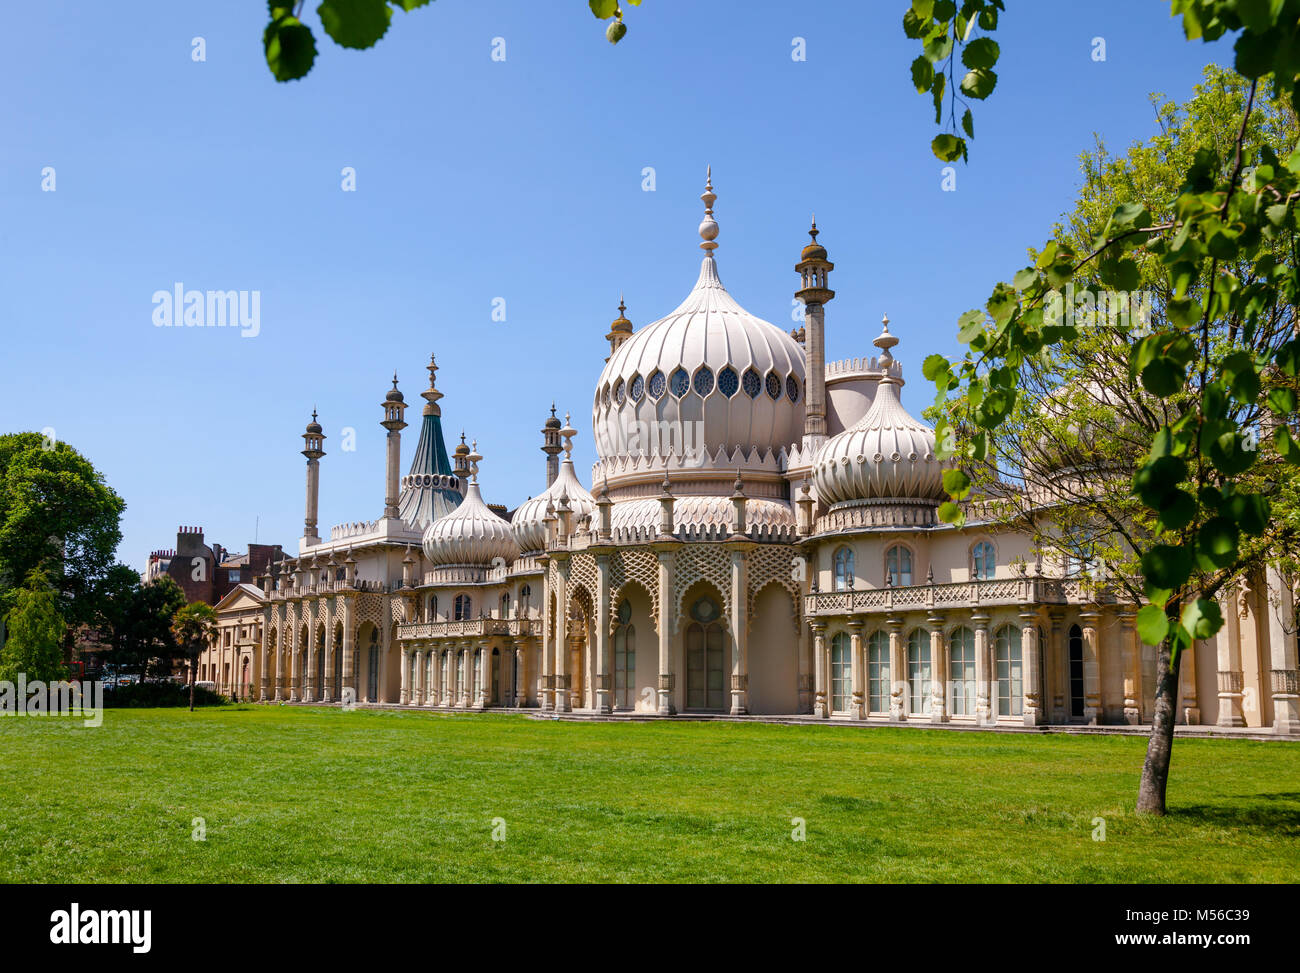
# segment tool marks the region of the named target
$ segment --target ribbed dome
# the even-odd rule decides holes
[[[575,529],[582,517],[590,515],[595,511],[595,502],[591,493],[579,482],[571,459],[565,456],[555,481],[541,494],[528,500],[517,509],[510,525],[521,551],[528,553],[542,550],[546,545],[546,529],[545,518],[548,505],[559,507],[562,498],[567,495],[573,515],[572,524]]]
[[[481,496],[476,478],[470,482],[464,499],[455,510],[430,524],[423,534],[423,549],[426,557],[436,566],[488,566],[498,557],[509,563],[519,556],[519,550],[509,524],[487,507]]]
[[[657,431],[665,421],[696,451],[704,444],[711,456],[721,447],[778,451],[800,440],[804,415],[804,359],[802,350],[787,332],[745,311],[724,288],[711,253],[703,259],[698,280],[682,304],[669,315],[641,329],[613,353],[600,378],[593,413],[597,455],[603,460],[670,450],[666,444],[638,442],[638,429]]]
[[[855,426],[826,441],[814,459],[814,480],[820,502],[827,506],[854,501],[889,499],[930,501],[946,498],[942,486],[943,465],[935,454],[935,438],[933,430],[907,413],[897,396],[897,383],[887,376],[880,381],[872,406]]]

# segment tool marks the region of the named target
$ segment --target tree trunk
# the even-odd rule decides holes
[[[191,658],[190,665],[190,690],[189,711],[194,712],[195,688],[195,682],[197,666],[197,656]],[[1162,796],[1163,794],[1163,786],[1162,788]]]
[[[1168,639],[1157,650],[1156,688],[1151,733],[1142,772],[1136,808],[1138,814],[1166,815],[1166,792],[1178,703],[1181,651],[1171,666],[1170,657],[1170,643]],[[1189,647],[1182,651],[1194,651]]]

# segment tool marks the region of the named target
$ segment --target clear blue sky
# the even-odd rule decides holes
[[[899,26],[907,0],[807,3],[650,0],[628,12],[629,35],[614,48],[582,0],[443,0],[395,19],[388,36],[369,52],[345,51],[324,38],[309,2],[321,52],[307,80],[276,85],[262,61],[262,0],[74,4],[46,0],[10,9],[0,39],[0,314],[4,339],[0,429],[50,428],[88,456],[127,502],[120,559],[141,568],[150,549],[172,546],[177,524],[205,525],[210,539],[242,551],[260,518],[259,540],[294,548],[302,527],[304,482],[300,435],[314,404],[328,435],[321,485],[321,527],[382,513],[384,469],[380,403],[396,368],[416,423],[429,352],[438,353],[446,430],[479,439],[487,497],[513,506],[545,486],[539,430],[552,399],[574,414],[580,472],[593,460],[589,407],[621,290],[637,327],[671,311],[696,279],[704,166],[713,164],[722,280],[749,311],[789,328],[795,261],[814,210],[836,268],[827,320],[830,358],[867,354],[885,311],[902,341],[906,406],[918,413],[932,397],[918,370],[924,353],[958,353],[954,320],[1020,267],[1074,197],[1078,156],[1099,132],[1115,148],[1153,133],[1149,91],[1187,98],[1206,61],[1232,58],[1227,44],[1186,43],[1163,2],[1008,0],[996,95],[976,108],[976,141],[955,193],[942,193],[927,99],[911,90],[908,66],[916,53]],[[152,295],[179,282],[188,288],[261,291],[261,335],[246,340],[236,330],[154,328]],[[342,426],[357,429],[356,452],[338,450]],[[342,167],[356,167],[357,192],[340,191]],[[642,192],[642,167],[656,167],[657,192]],[[41,169],[55,167],[57,191],[41,192]],[[506,298],[507,322],[491,321],[492,298]],[[206,63],[190,60],[193,37],[206,39]],[[791,60],[793,37],[806,38],[807,61]],[[1090,59],[1095,36],[1106,38],[1107,61]],[[506,61],[490,59],[493,37],[506,39]]]

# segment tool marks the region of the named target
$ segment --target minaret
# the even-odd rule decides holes
[[[619,315],[610,325],[610,330],[605,337],[610,344],[611,357],[633,334],[633,324],[625,315],[626,306],[622,294],[620,294]],[[606,362],[610,361],[607,356]]]
[[[551,416],[545,421],[542,431],[544,438],[544,443],[541,449],[547,456],[546,466],[547,474],[547,489],[553,484],[559,473],[559,454],[563,449],[560,442],[560,433],[562,424],[555,414],[556,408],[553,402],[551,409]]]
[[[305,523],[302,547],[310,547],[320,542],[317,528],[318,520],[319,485],[319,460],[326,455],[322,447],[324,438],[322,427],[317,421],[317,414],[314,408],[311,422],[307,425],[303,437],[305,444],[302,454],[307,458]]]
[[[380,424],[388,430],[387,439],[387,456],[384,519],[396,520],[399,515],[398,505],[400,472],[400,431],[408,425],[404,420],[404,413],[407,406],[402,395],[397,386],[397,376],[394,372],[392,389],[388,392],[382,405],[385,418]]]
[[[465,442],[465,434],[462,430],[460,443],[454,450],[452,459],[453,465],[453,472],[462,480],[462,487],[468,484],[470,475],[468,458],[470,454],[470,448]]]
[[[811,242],[802,249],[800,262],[794,268],[801,276],[801,287],[794,295],[805,304],[806,386],[804,444],[805,451],[816,450],[826,439],[826,400],[824,332],[824,304],[834,297],[834,291],[828,288],[828,275],[834,265],[828,260],[826,249],[817,242],[818,230],[813,216],[810,232]]]

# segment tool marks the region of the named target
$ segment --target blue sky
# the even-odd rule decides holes
[[[614,48],[582,0],[444,0],[395,18],[389,34],[370,52],[345,51],[326,39],[308,3],[321,54],[306,80],[276,85],[263,64],[261,0],[73,4],[48,1],[11,9],[0,42],[0,316],[5,340],[0,429],[52,429],[90,458],[127,502],[119,558],[141,568],[149,550],[173,546],[177,524],[205,525],[209,538],[239,551],[253,538],[294,549],[302,527],[304,482],[300,435],[314,405],[328,436],[321,485],[321,527],[382,513],[384,467],[380,404],[396,368],[416,423],[429,352],[437,351],[446,432],[479,439],[486,496],[512,507],[545,486],[539,429],[552,401],[574,414],[580,472],[593,461],[589,406],[621,290],[638,328],[674,309],[696,279],[704,166],[713,165],[721,278],[747,310],[788,328],[798,255],[812,211],[836,267],[827,318],[829,358],[869,354],[882,313],[889,313],[909,382],[903,402],[918,413],[933,396],[918,370],[925,353],[958,353],[954,320],[1020,267],[1074,197],[1078,155],[1100,133],[1113,148],[1152,134],[1151,91],[1186,99],[1207,61],[1232,58],[1227,45],[1188,44],[1163,2],[1008,0],[995,96],[975,108],[976,139],[954,192],[943,192],[927,99],[911,90],[908,66],[917,53],[900,29],[905,0],[812,3],[649,0],[627,12],[628,36]],[[152,294],[180,283],[196,289],[261,291],[261,334],[246,340],[234,329],[154,328]],[[356,428],[356,451],[339,451],[343,426]],[[343,166],[355,167],[357,191],[341,191]],[[807,61],[791,60],[792,38],[806,38]],[[1107,60],[1092,61],[1092,38],[1105,37]],[[55,167],[56,192],[40,190],[45,166]],[[192,38],[205,39],[206,62],[191,60]],[[656,169],[656,192],[642,191],[644,166]],[[506,299],[506,322],[490,319],[496,297]],[[505,38],[505,61],[490,58],[495,37]],[[415,425],[406,435],[403,466],[414,448]]]

